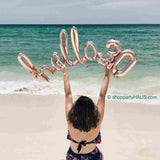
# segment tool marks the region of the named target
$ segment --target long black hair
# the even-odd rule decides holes
[[[96,128],[98,124],[99,120],[99,116],[97,108],[94,103],[90,98],[85,96],[82,96],[78,98],[71,109],[68,114],[68,121],[72,123],[73,127],[80,130],[81,131],[87,132],[91,130],[92,128]]]

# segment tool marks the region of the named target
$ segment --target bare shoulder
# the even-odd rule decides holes
[[[101,123],[99,123],[97,127],[93,129],[92,129],[88,132],[84,132],[77,129],[73,127],[73,126],[69,121],[68,124],[68,129],[70,133],[71,137],[77,141],[81,141],[85,139],[85,140],[90,141],[91,141],[97,137],[97,136],[100,131],[101,125]]]

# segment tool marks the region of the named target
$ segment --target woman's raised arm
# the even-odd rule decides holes
[[[67,117],[69,111],[73,105],[72,93],[71,90],[69,78],[68,73],[68,71],[66,67],[65,67],[61,70],[63,74],[64,84],[65,99],[65,111]]]
[[[106,68],[105,69],[105,74],[103,82],[101,87],[99,96],[97,104],[97,107],[100,114],[100,120],[104,119],[103,118],[105,106],[105,98],[107,91],[109,83],[110,75],[110,70]]]

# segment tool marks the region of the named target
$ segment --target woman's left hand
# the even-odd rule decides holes
[[[68,70],[66,66],[64,66],[61,70],[61,71],[63,74],[63,75],[68,73]]]
[[[105,76],[109,76],[111,73],[111,69],[108,69],[106,66],[105,69]]]

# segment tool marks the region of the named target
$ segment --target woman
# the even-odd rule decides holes
[[[66,160],[101,160],[103,159],[102,154],[97,147],[96,144],[101,142],[101,138],[100,131],[101,123],[104,115],[105,103],[105,98],[109,82],[110,75],[110,71],[107,69],[105,69],[105,74],[103,82],[101,88],[98,100],[97,105],[94,104],[92,100],[88,97],[84,96],[81,96],[73,105],[73,102],[71,90],[70,85],[67,68],[65,67],[61,70],[63,73],[64,80],[65,102],[65,112],[67,120],[68,128],[68,133],[67,140],[68,138],[71,142],[70,143],[70,147],[67,153]]]

